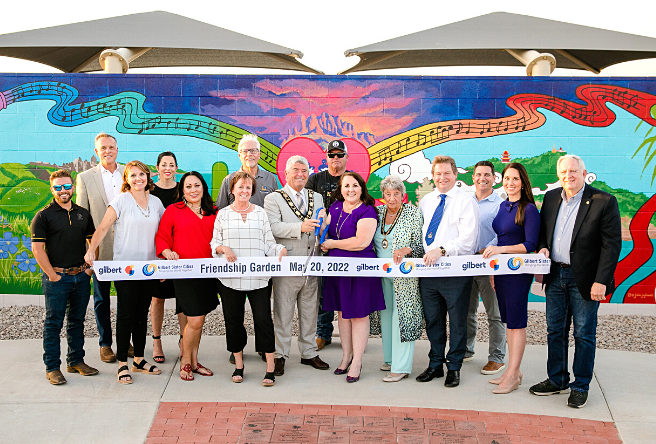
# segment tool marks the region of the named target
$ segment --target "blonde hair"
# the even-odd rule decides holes
[[[438,164],[443,164],[447,163],[451,165],[451,168],[456,177],[458,173],[455,161],[452,157],[444,155],[437,155],[439,156],[435,156],[434,161],[433,159],[431,170],[431,174],[435,173],[434,172],[435,166]]]

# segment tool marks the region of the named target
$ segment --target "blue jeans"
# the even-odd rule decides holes
[[[548,352],[547,370],[549,379],[555,386],[561,389],[569,388],[581,392],[588,392],[593,373],[596,345],[597,314],[600,302],[586,300],[581,295],[572,275],[571,268],[553,267],[551,273],[549,282],[546,287],[546,309]],[[575,349],[573,367],[574,381],[570,384],[570,377],[568,369],[569,330],[573,319],[574,326]]]
[[[68,317],[66,326],[68,347],[67,358],[67,365],[72,366],[83,361],[85,355],[84,346],[84,323],[86,312],[90,297],[90,277],[84,272],[73,276],[60,273],[61,281],[51,282],[45,272],[42,277],[42,286],[45,298],[46,314],[43,333],[43,341],[44,353],[43,357],[47,372],[58,370],[61,364],[60,355],[60,333],[63,327],[64,317]]]
[[[323,292],[324,280],[322,276],[319,286],[319,307],[317,319],[317,337],[321,338],[327,341],[331,341],[334,328],[333,324],[334,316],[334,311],[323,311]]]
[[[99,334],[99,343],[100,347],[107,346],[112,346],[112,332],[110,314],[110,295],[111,281],[98,281],[94,272],[93,277],[93,289],[94,309],[97,327]]]

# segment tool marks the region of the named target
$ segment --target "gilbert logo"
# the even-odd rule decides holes
[[[491,268],[496,271],[497,270],[501,267],[498,264],[499,261],[497,259],[493,259],[490,263],[490,268]]]
[[[414,263],[412,262],[404,262],[400,264],[400,271],[404,274],[409,274],[415,267]]]
[[[134,275],[134,266],[132,265],[125,267],[125,272],[130,276]]]
[[[508,260],[508,268],[511,270],[515,271],[519,269],[523,264],[523,260],[519,257],[513,257]]]
[[[157,270],[157,266],[154,264],[146,264],[142,269],[143,274],[146,276],[152,276]]]
[[[383,270],[387,273],[391,273],[392,269],[392,265],[391,263],[387,263],[383,265]]]

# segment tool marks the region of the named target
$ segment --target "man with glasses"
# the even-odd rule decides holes
[[[255,178],[257,184],[257,188],[250,199],[250,203],[263,207],[264,205],[264,198],[272,192],[278,189],[278,182],[275,175],[257,166],[260,159],[260,143],[256,135],[252,134],[246,134],[241,139],[238,146],[238,154],[242,165],[240,170],[248,173]],[[236,172],[234,172],[223,179],[219,194],[216,203],[219,210],[229,205],[234,201],[234,197],[230,192],[230,183]]]
[[[90,277],[92,273],[85,263],[84,258],[87,246],[95,230],[92,218],[88,210],[72,203],[73,185],[70,173],[64,170],[59,170],[52,173],[50,177],[51,191],[54,198],[50,204],[36,214],[31,223],[32,248],[35,259],[43,271],[42,286],[45,298],[46,314],[43,333],[44,361],[47,379],[54,385],[65,384],[66,380],[60,370],[61,358],[60,337],[65,315],[67,319],[67,372],[89,376],[97,374],[98,370],[84,363],[84,322],[90,295]]]
[[[346,170],[346,166],[348,158],[348,152],[345,143],[341,140],[334,140],[328,144],[326,151],[328,168],[318,173],[311,175],[305,187],[322,195],[326,213],[328,213],[329,208],[333,201],[331,194],[337,187],[340,177]],[[320,302],[317,323],[317,336],[316,341],[318,350],[322,350],[324,346],[331,344],[332,339],[334,311],[323,311],[323,285],[319,284]]]
[[[103,219],[109,203],[119,194],[123,181],[124,166],[118,164],[116,160],[118,153],[117,141],[114,137],[106,133],[100,133],[95,138],[95,152],[100,162],[97,166],[77,175],[76,184],[76,203],[90,212],[96,227]],[[94,308],[99,336],[100,352],[101,360],[108,363],[116,361],[116,357],[112,349],[112,333],[110,315],[110,281],[98,281],[94,272],[93,281]],[[99,247],[98,260],[113,260],[113,252],[114,232],[112,228],[107,234]],[[133,350],[131,346],[128,356],[132,356]]]

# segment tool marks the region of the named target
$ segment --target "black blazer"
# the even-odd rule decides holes
[[[572,241],[570,249],[570,258],[573,275],[579,291],[584,299],[591,300],[590,292],[594,282],[606,285],[606,295],[611,294],[615,289],[614,274],[621,250],[621,225],[619,209],[616,198],[610,194],[585,184],[581,203],[576,218],[572,236]],[[562,187],[546,192],[541,210],[541,227],[538,245],[538,251],[546,247],[551,255],[553,234],[562,199]],[[547,275],[545,283],[549,280]]]

